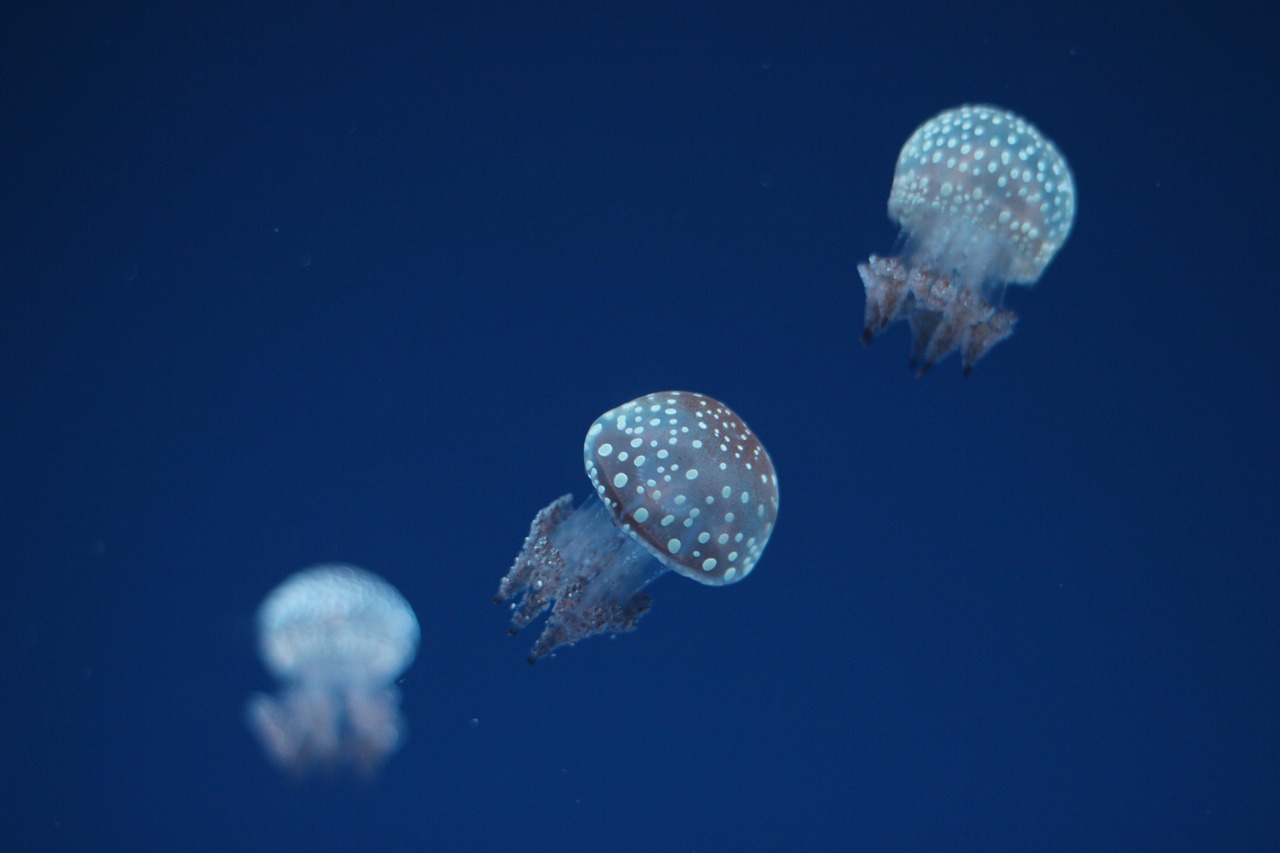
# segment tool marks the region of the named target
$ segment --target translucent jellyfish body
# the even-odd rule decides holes
[[[643,588],[669,570],[706,585],[721,586],[740,581],[752,572],[772,533],[778,509],[778,485],[772,462],[758,438],[732,410],[712,398],[695,393],[674,391],[646,395],[602,414],[590,427],[584,443],[584,465],[596,492],[574,510],[571,495],[564,495],[536,514],[521,552],[500,586],[496,601],[512,600],[512,634],[550,608],[550,616],[528,659],[530,663],[562,646],[593,635],[631,631],[652,603]]]
[[[408,602],[382,578],[350,565],[328,563],[293,574],[267,596],[258,610],[259,651],[263,663],[284,685],[277,696],[254,695],[247,706],[248,721],[270,758],[282,767],[301,773],[314,768],[352,767],[369,774],[400,746],[404,731],[395,681],[415,658],[420,627]]]
[[[989,349],[1012,333],[1016,315],[1002,305],[1006,284],[1034,284],[1070,234],[1075,212],[1075,187],[1068,164],[1056,147],[1031,124],[1011,112],[992,106],[965,106],[944,112],[917,128],[899,154],[888,205],[889,216],[902,227],[902,253],[892,258],[873,256],[858,268],[866,293],[864,344],[901,316],[908,318],[913,338],[912,368],[922,375],[952,351],[960,351],[965,375]]]

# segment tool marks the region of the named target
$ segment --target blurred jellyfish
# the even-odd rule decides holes
[[[564,495],[536,514],[521,552],[501,584],[495,600],[513,600],[512,634],[551,608],[551,614],[529,657],[530,664],[559,647],[598,634],[632,631],[652,601],[641,589],[668,570],[713,587],[740,581],[752,572],[773,530],[778,507],[778,487],[773,465],[763,445],[742,420],[724,404],[700,394],[674,391],[646,395],[602,414],[590,427],[584,443],[584,466],[596,492],[574,510],[571,495]]]
[[[419,638],[419,625],[409,604],[392,586],[373,574],[350,565],[331,564],[312,567],[289,577],[266,597],[257,614],[260,654],[265,665],[284,685],[278,696],[254,695],[247,706],[248,721],[270,758],[283,767],[301,774],[313,768],[337,769],[348,765],[370,774],[401,745],[404,727],[398,708],[399,694],[393,682],[414,659]]]
[[[994,106],[965,106],[944,112],[917,128],[899,154],[888,206],[889,216],[902,227],[903,252],[892,258],[873,257],[857,267],[866,291],[865,325],[861,340],[867,344],[892,321],[906,316],[914,336],[911,366],[920,376],[953,351],[961,351],[965,376],[989,349],[1012,333],[1016,315],[1001,305],[1007,283],[1033,285],[1071,232],[1075,209],[1075,190],[1071,170],[1055,146],[1027,121],[1012,113]]]

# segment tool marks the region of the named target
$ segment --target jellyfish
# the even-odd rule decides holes
[[[584,444],[584,465],[595,492],[574,510],[572,494],[560,497],[535,515],[522,550],[500,585],[495,601],[511,601],[513,635],[548,609],[552,611],[528,658],[530,664],[558,648],[596,634],[631,632],[652,603],[644,588],[668,570],[711,587],[739,582],[752,572],[772,533],[778,508],[778,485],[772,462],[763,445],[740,417],[718,400],[696,393],[672,391],[646,395],[605,412],[589,427]]]
[[[1011,333],[1017,316],[1002,305],[1006,284],[1033,285],[1070,234],[1075,212],[1075,188],[1069,165],[1051,141],[1023,118],[995,106],[964,106],[944,112],[919,127],[905,143],[898,159],[888,205],[889,217],[901,226],[901,254],[888,258],[873,255],[857,268],[866,291],[865,325],[861,338],[866,345],[891,322],[905,316],[912,330],[913,350],[910,365],[921,376],[953,351],[961,352],[965,377],[984,354]]]
[[[281,767],[302,774],[314,768],[339,769],[349,766],[368,776],[402,744],[404,727],[398,708],[399,694],[393,682],[413,662],[419,638],[419,625],[409,604],[392,586],[378,576],[351,565],[329,564],[312,567],[289,577],[269,594],[258,610],[259,651],[265,666],[285,685],[278,696],[254,695],[247,706],[248,721],[270,758]]]

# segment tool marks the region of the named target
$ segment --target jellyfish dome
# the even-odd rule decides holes
[[[985,353],[1011,333],[1017,316],[1002,305],[1007,284],[1033,285],[1068,237],[1074,221],[1076,193],[1072,175],[1064,156],[1037,128],[1012,112],[993,106],[964,106],[944,112],[917,128],[899,154],[888,205],[889,217],[902,227],[902,252],[896,257],[873,256],[858,268],[867,295],[862,341],[868,343],[894,320],[906,317],[913,333],[912,367],[921,375],[953,351],[961,352],[965,376]]]
[[[394,683],[413,661],[419,640],[419,626],[410,604],[385,580],[360,568],[344,564],[318,565],[289,577],[266,597],[258,611],[259,651],[264,664],[285,686],[278,696],[256,695],[247,708],[249,722],[270,758],[288,769],[302,773],[316,766],[334,768],[350,765],[363,772],[373,772],[403,741],[404,726],[398,709],[399,695]]]
[[[596,634],[631,631],[652,603],[644,588],[668,570],[711,587],[741,582],[754,569],[772,533],[778,509],[778,485],[772,462],[762,443],[735,412],[713,398],[690,392],[671,391],[646,395],[605,412],[589,427],[584,444],[584,465],[595,492],[574,510],[572,495],[562,496],[537,514],[514,565],[502,581],[495,601],[512,601],[512,634],[550,608],[551,614],[530,655],[530,664],[560,647]]]

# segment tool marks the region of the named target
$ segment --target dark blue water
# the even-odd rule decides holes
[[[1239,12],[1005,6],[786,4],[693,10],[640,4],[422,4],[416,12],[329,1],[285,12],[203,3],[121,11],[94,4],[3,13],[4,197],[0,301],[0,578],[5,650],[2,834],[13,850],[1264,850],[1280,843],[1277,526],[1276,205],[1274,22]],[[489,603],[536,511],[562,493],[587,494],[580,442],[597,415],[638,395],[678,387],[729,403],[768,445],[782,486],[777,531],[752,578],[719,590],[664,576],[637,633],[583,642],[531,668],[524,661],[537,629],[509,639],[506,609]],[[864,350],[858,262],[895,244],[885,205],[898,149],[916,126],[945,107],[991,101],[1030,117],[1070,159],[1080,195],[1076,230],[1038,285],[1009,292],[1020,325],[963,381],[955,357],[916,381],[902,324]],[[376,780],[289,780],[268,763],[243,722],[244,701],[274,684],[256,657],[253,615],[263,596],[290,572],[324,561],[354,562],[393,582],[418,612],[423,646],[400,686],[411,738]]]

